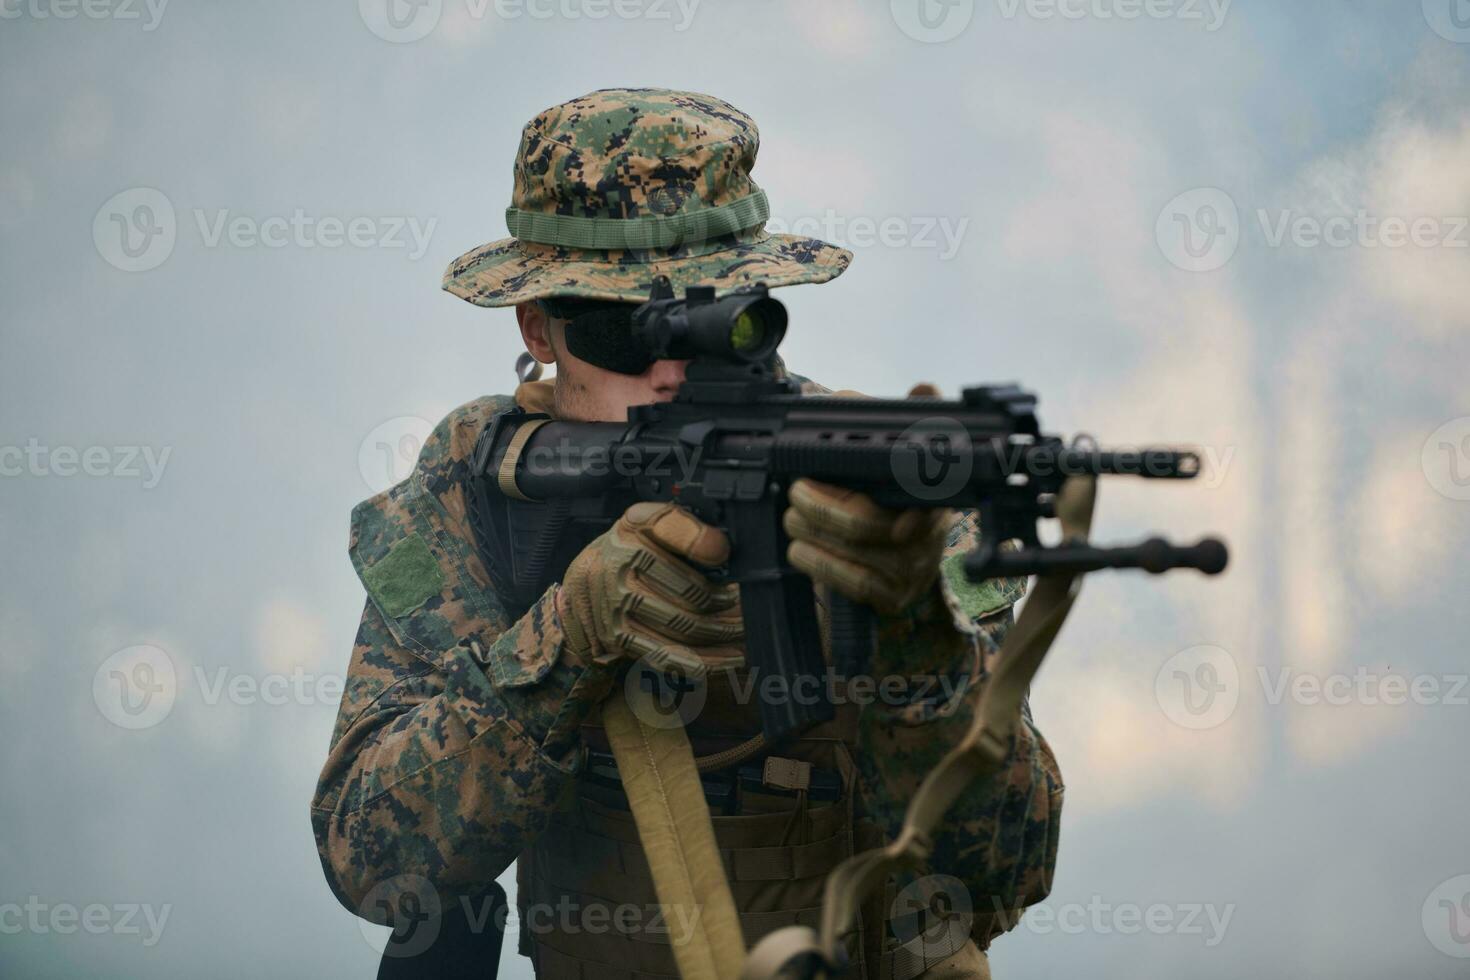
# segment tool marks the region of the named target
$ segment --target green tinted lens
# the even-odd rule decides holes
[[[763,343],[765,335],[765,326],[760,316],[747,309],[739,314],[731,330],[730,341],[732,349],[738,352],[746,352],[756,349]]]

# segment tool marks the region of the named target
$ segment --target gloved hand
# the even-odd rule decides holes
[[[733,584],[712,584],[696,566],[713,567],[725,563],[731,547],[726,535],[672,503],[643,502],[631,506],[612,528],[589,544],[568,567],[556,599],[568,651],[584,665],[613,665],[619,658],[642,659],[659,671],[678,667],[691,680],[703,676],[709,663],[741,657],[744,639],[738,590]]]
[[[898,615],[919,600],[934,584],[953,512],[944,508],[895,511],[878,506],[867,494],[801,478],[792,484],[782,524],[791,540],[786,557],[794,567],[845,596],[874,607],[880,614]]]

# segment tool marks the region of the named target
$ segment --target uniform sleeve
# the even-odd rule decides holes
[[[867,811],[891,838],[900,828],[905,811],[923,778],[969,730],[988,671],[1013,620],[1013,606],[1024,591],[1024,578],[969,584],[962,575],[962,559],[978,539],[974,516],[967,513],[958,520],[947,545],[939,586],[913,612],[908,622],[887,623],[879,645],[873,675],[900,677],[893,691],[915,697],[874,697],[860,713],[858,763]],[[1017,910],[1042,900],[1049,892],[1056,861],[1063,785],[1053,752],[1033,722],[1028,702],[1005,768],[990,778],[974,784],[958,798],[936,837],[927,872],[954,876],[964,885],[975,913],[974,937],[983,949],[994,933],[1014,924]]]
[[[370,601],[362,616],[332,747],[312,802],[312,820],[322,865],[338,899],[354,912],[374,885],[398,875],[420,875],[445,894],[480,893],[512,862],[526,840],[538,833],[579,758],[558,758],[543,749],[544,732],[518,718],[507,699],[496,690],[470,647],[459,647],[440,669],[430,668],[394,640],[379,610]],[[537,689],[543,709],[527,713],[530,718],[542,717],[565,699],[566,689],[550,678]],[[508,644],[518,643],[529,627],[520,623],[502,638]]]
[[[599,679],[562,660],[562,627],[556,616],[553,587],[519,619],[509,623],[467,538],[456,468],[484,413],[461,412],[441,425],[424,449],[419,468],[411,478],[354,510],[350,553],[369,595],[356,637],[331,747],[310,809],[322,867],[339,901],[361,915],[363,898],[378,884],[403,875],[421,876],[443,895],[479,894],[505,870],[527,841],[537,835],[582,762],[576,730],[598,695]]]

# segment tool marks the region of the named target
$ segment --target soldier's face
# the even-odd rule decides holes
[[[579,421],[625,421],[630,406],[671,400],[684,378],[688,361],[656,360],[648,370],[637,376],[622,374],[596,366],[578,358],[567,350],[564,340],[565,321],[548,317],[537,303],[518,303],[516,310],[522,336],[528,351],[540,362],[556,366],[555,405],[557,418]]]

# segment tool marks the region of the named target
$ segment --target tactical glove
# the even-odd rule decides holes
[[[894,511],[880,507],[867,494],[801,478],[792,485],[782,523],[790,540],[787,560],[817,583],[874,608],[881,614],[896,615],[910,610],[935,584],[947,534],[955,515],[948,509]],[[910,390],[909,397],[939,397],[939,389],[923,382]]]
[[[782,524],[790,540],[787,556],[790,563],[818,583],[891,616],[905,611],[927,593],[936,580],[946,535],[955,515],[947,509],[894,511],[880,507],[866,494],[802,478],[792,483]]]
[[[569,566],[556,598],[568,653],[585,665],[611,666],[621,658],[641,659],[658,670],[681,669],[691,680],[704,676],[708,664],[740,659],[744,640],[738,591],[733,584],[712,584],[696,566],[713,567],[725,563],[731,547],[727,536],[672,503],[643,502],[631,506],[612,528],[588,545]]]

